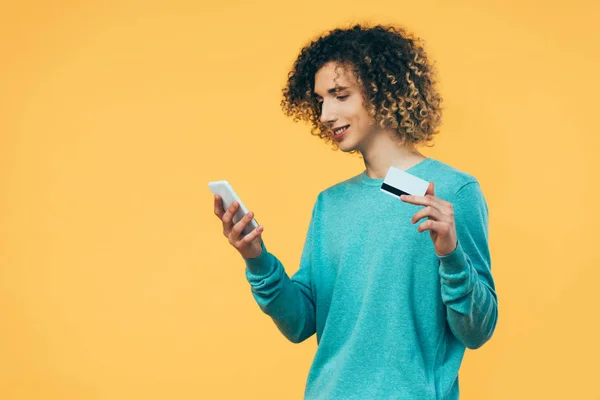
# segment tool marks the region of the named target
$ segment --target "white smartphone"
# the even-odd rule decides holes
[[[248,213],[248,210],[229,182],[226,180],[221,180],[217,181],[212,181],[207,184],[213,194],[218,194],[222,200],[223,210],[226,211],[234,201],[238,202],[239,206],[232,220],[233,224],[237,223],[240,220]],[[258,227],[258,223],[254,217],[246,226],[242,232],[242,236],[245,236],[253,230]]]

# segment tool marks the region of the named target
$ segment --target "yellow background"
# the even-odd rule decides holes
[[[499,301],[499,323],[494,338],[478,351],[467,351],[461,372],[461,399],[600,399],[598,380],[600,369],[598,207],[599,137],[597,123],[600,64],[597,3],[542,1],[453,2],[361,1],[292,2],[3,1],[0,10],[0,399],[300,399],[317,343],[314,337],[297,346],[287,341],[254,302],[245,278],[243,260],[223,237],[207,181],[228,179],[265,228],[263,239],[292,275],[297,269],[311,209],[319,191],[364,170],[360,158],[336,151],[282,114],[279,103],[288,70],[301,47],[324,30],[352,22],[399,23],[426,40],[426,49],[437,64],[446,114],[435,146],[422,152],[474,175],[481,183],[490,211],[490,245]]]

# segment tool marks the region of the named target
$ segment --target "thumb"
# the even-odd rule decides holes
[[[435,195],[434,190],[434,183],[430,181],[427,189],[426,194]]]

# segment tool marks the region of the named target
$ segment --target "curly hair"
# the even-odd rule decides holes
[[[338,28],[323,34],[302,48],[288,76],[287,84],[283,91],[282,109],[287,116],[293,117],[294,122],[303,121],[312,123],[311,134],[334,143],[334,150],[338,149],[337,142],[333,141],[330,131],[320,120],[321,106],[314,94],[315,75],[323,65],[332,62],[351,71],[362,89],[363,105],[379,127],[383,129],[395,129],[398,139],[411,145],[425,143],[428,147],[441,124],[442,100],[435,87],[435,67],[429,63],[420,39],[398,27],[378,25],[371,28],[365,25],[357,24],[346,29]]]

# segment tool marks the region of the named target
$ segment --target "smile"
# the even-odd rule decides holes
[[[346,131],[346,129],[350,126],[348,125],[345,126],[337,129],[334,132],[335,135],[338,135]]]

